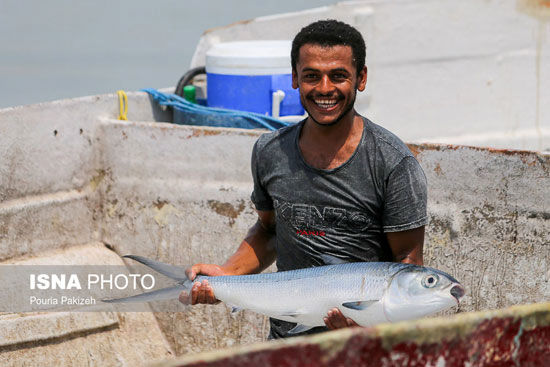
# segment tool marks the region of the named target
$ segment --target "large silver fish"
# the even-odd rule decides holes
[[[339,308],[343,314],[363,326],[414,319],[430,315],[457,305],[465,292],[463,286],[449,274],[436,269],[408,264],[385,262],[336,263],[337,259],[326,256],[325,261],[335,264],[291,271],[238,276],[197,276],[193,282],[187,278],[183,268],[166,264],[138,256],[128,255],[127,257],[146,265],[158,272],[178,281],[175,286],[130,297],[107,300],[103,302],[142,302],[177,298],[182,291],[190,292],[193,283],[208,280],[217,298],[235,309],[246,309],[281,320],[298,323],[291,333],[302,332],[314,327],[324,325],[323,319],[331,308]]]

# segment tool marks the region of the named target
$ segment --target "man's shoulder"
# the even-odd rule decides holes
[[[295,139],[295,135],[299,127],[300,123],[296,123],[279,129],[277,130],[262,134],[256,141],[256,149],[258,154],[267,150],[279,149],[283,149],[287,146],[294,144]]]
[[[406,144],[398,137],[393,133],[381,126],[373,122],[364,116],[365,127],[374,143],[374,146],[383,153],[393,156],[399,160],[408,156],[414,156]]]

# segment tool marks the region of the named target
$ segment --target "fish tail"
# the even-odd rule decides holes
[[[164,300],[169,300],[178,298],[183,291],[186,291],[185,285],[179,283],[178,285],[157,290],[136,295],[127,297],[112,299],[102,299],[102,302],[109,303],[123,303],[144,302]]]
[[[186,266],[176,266],[164,263],[137,255],[125,255],[122,257],[131,259],[140,263],[154,270],[159,273],[177,281],[175,286],[165,288],[128,297],[113,299],[103,299],[102,302],[112,303],[145,302],[179,298],[181,303],[188,305],[192,304],[191,296],[191,292],[194,282],[199,281],[206,277],[199,276],[193,281],[188,278],[185,272]]]
[[[143,264],[159,273],[164,275],[175,280],[182,282],[188,280],[187,276],[185,272],[186,267],[182,266],[176,266],[164,263],[137,255],[125,255],[122,257],[131,259]]]
[[[187,278],[185,271],[186,267],[180,266],[176,266],[164,263],[137,255],[125,255],[124,258],[128,258],[136,261],[154,270],[159,273],[177,281],[177,284],[173,286],[132,296],[113,299],[102,299],[102,302],[111,303],[121,303],[144,302],[177,299],[178,297],[185,304],[191,304],[191,291],[193,284],[193,282]]]

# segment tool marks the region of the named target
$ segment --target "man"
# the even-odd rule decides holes
[[[332,20],[314,22],[301,30],[294,38],[291,55],[293,88],[299,88],[301,101],[309,116],[301,123],[261,136],[255,144],[252,155],[252,168],[254,188],[251,198],[257,210],[258,220],[235,253],[223,265],[197,264],[186,271],[191,280],[198,274],[211,275],[241,275],[261,272],[275,260],[279,271],[324,265],[321,255],[328,254],[350,262],[365,261],[398,261],[422,265],[422,250],[426,220],[426,181],[423,171],[409,150],[396,136],[356,113],[354,106],[357,91],[363,91],[366,85],[365,46],[362,36],[356,29],[344,23]],[[195,284],[192,291],[192,303],[213,303],[217,301],[210,286],[205,282]],[[333,329],[356,325],[352,320],[345,318],[338,309],[328,310],[325,322],[327,327]],[[285,337],[295,324],[271,319],[270,339]],[[306,333],[323,331],[327,328],[314,328]]]

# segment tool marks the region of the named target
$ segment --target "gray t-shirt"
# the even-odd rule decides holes
[[[281,271],[324,265],[321,255],[328,254],[349,262],[370,261],[392,261],[392,254],[384,233],[402,231],[426,225],[427,184],[425,176],[419,164],[405,144],[392,133],[363,117],[364,127],[360,143],[348,161],[335,169],[325,170],[315,168],[306,163],[298,146],[298,140],[303,122],[260,136],[253,149],[251,165],[254,183],[254,189],[251,198],[257,209],[263,211],[274,210],[276,217],[276,235],[277,269]],[[272,320],[272,337],[282,337],[293,324]]]

